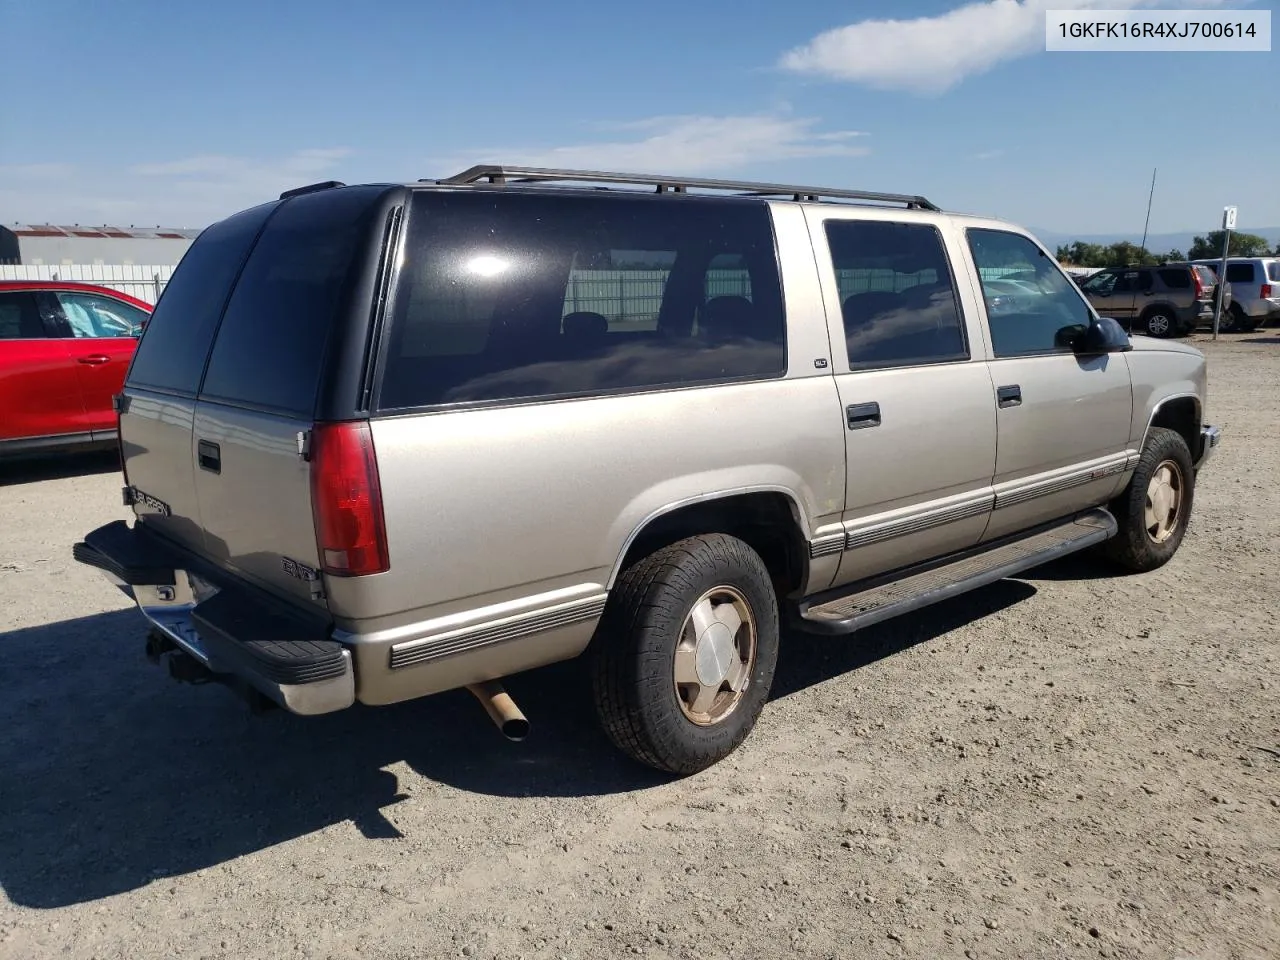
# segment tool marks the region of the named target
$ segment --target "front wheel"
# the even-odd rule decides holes
[[[1168,338],[1172,336],[1177,328],[1177,321],[1170,311],[1158,308],[1148,313],[1144,318],[1144,324],[1149,335],[1158,338]]]
[[[1103,545],[1104,552],[1111,561],[1131,572],[1147,572],[1161,567],[1171,559],[1184,537],[1193,502],[1195,475],[1190,451],[1183,437],[1174,430],[1152,427],[1137,467],[1127,487],[1111,504],[1111,510],[1118,523],[1119,533]]]
[[[778,604],[769,573],[759,555],[742,541],[720,533],[687,538],[645,557],[620,575],[598,629],[592,665],[594,698],[603,727],[615,745],[636,760],[667,772],[688,775],[709,767],[734,751],[751,731],[767,699],[777,660],[779,641]]]

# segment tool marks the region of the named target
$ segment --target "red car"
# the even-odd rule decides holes
[[[144,301],[97,285],[55,281],[0,281],[0,457],[116,444],[118,420],[113,407],[113,396],[120,391],[138,338],[153,308]]]

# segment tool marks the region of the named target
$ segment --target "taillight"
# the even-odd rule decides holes
[[[1194,299],[1199,300],[1205,298],[1205,287],[1202,278],[1197,270],[1192,269],[1192,274],[1194,289]]]
[[[1260,293],[1260,297],[1263,299],[1270,299],[1273,295],[1273,289],[1272,285],[1268,283],[1261,284]]]
[[[390,568],[376,457],[368,421],[349,422],[317,424],[313,429],[310,448],[312,505],[321,567],[325,573],[337,576],[357,576],[383,572]]]

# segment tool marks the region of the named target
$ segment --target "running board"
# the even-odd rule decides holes
[[[963,554],[949,562],[913,572],[908,568],[893,579],[853,585],[853,591],[824,601],[822,595],[800,604],[797,627],[803,631],[831,635],[845,634],[992,583],[1107,540],[1117,533],[1117,522],[1107,510],[1098,508],[1046,529]]]

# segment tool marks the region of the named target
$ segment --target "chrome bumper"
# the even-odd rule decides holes
[[[310,715],[334,712],[355,703],[355,668],[351,650],[331,638],[331,626],[324,617],[313,616],[226,582],[226,591],[192,571],[180,553],[123,521],[115,521],[90,533],[72,548],[75,560],[98,569],[135,601],[155,634],[171,642],[169,653],[186,655],[196,662],[198,675],[241,689],[250,688],[295,714]],[[163,656],[165,644],[161,643],[156,656]]]
[[[1211,425],[1203,425],[1201,429],[1201,442],[1199,456],[1194,466],[1198,470],[1205,465],[1212,455],[1214,450],[1221,441],[1221,431],[1219,427]]]

